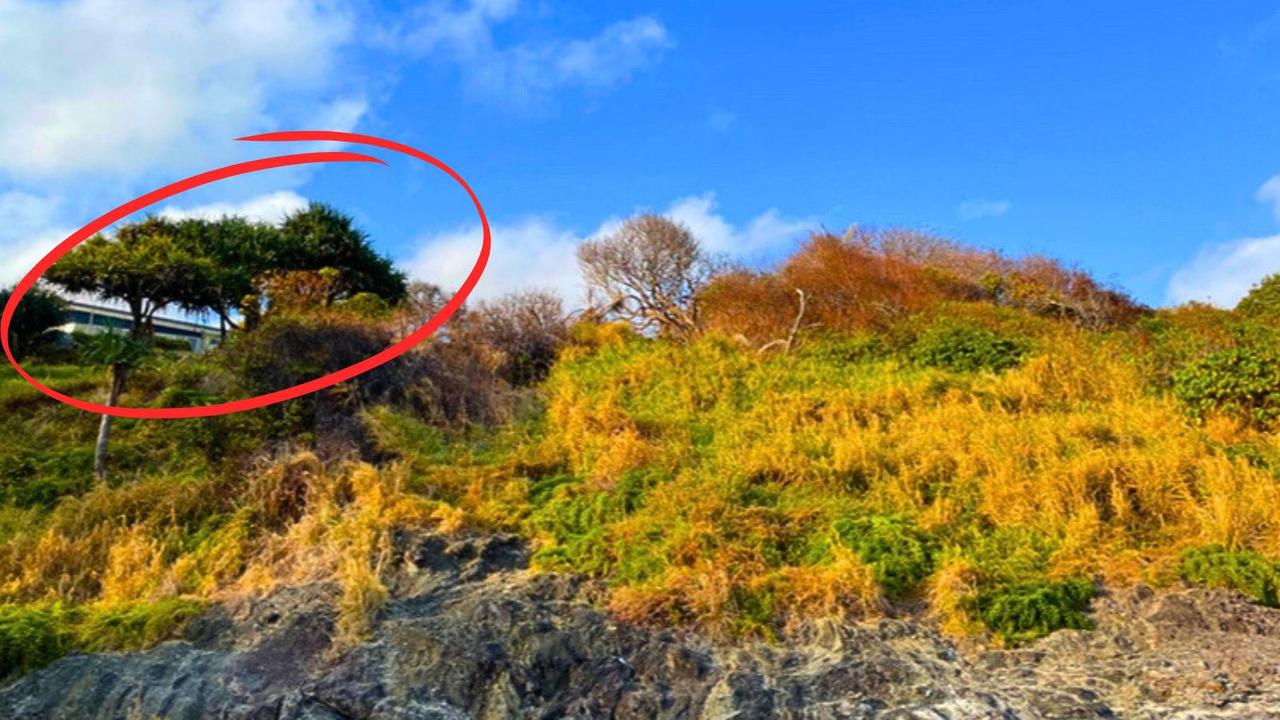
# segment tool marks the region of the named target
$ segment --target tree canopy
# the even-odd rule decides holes
[[[255,279],[274,268],[281,251],[280,232],[272,226],[233,216],[226,216],[217,220],[191,219],[183,220],[178,226],[179,235],[184,243],[195,252],[211,261],[211,268],[205,278],[206,283],[190,296],[183,309],[194,311],[211,311],[227,325],[234,326],[231,315],[244,301],[246,297],[256,295]]]
[[[179,224],[162,218],[151,217],[139,222],[124,225],[111,237],[96,235],[68,253],[46,272],[45,279],[73,293],[92,293],[106,299],[120,301],[126,304],[132,317],[131,335],[136,338],[151,334],[151,324],[157,312],[169,306],[197,309],[203,307],[219,270],[215,261],[181,238]]]
[[[641,331],[655,330],[664,335],[687,338],[695,333],[699,325],[697,294],[715,272],[715,266],[686,226],[657,215],[645,214],[628,219],[614,234],[585,242],[578,248],[577,257],[587,286],[596,301],[603,299],[605,315],[628,321]]]
[[[34,287],[25,294],[17,306],[10,328],[10,345],[18,359],[21,359],[47,342],[50,337],[48,331],[66,322],[66,315],[63,301],[56,294]],[[12,289],[0,290],[0,309],[7,303],[12,294]]]
[[[269,275],[301,271],[324,272],[332,278],[326,303],[370,292],[393,305],[406,295],[406,278],[389,259],[379,254],[350,217],[322,203],[314,203],[287,216],[279,227],[230,215],[215,220],[196,218],[177,220],[155,217],[121,226],[113,236],[95,236],[66,255],[45,275],[48,280],[74,293],[89,293],[128,304],[134,319],[135,334],[145,334],[148,321],[164,307],[177,307],[190,312],[210,312],[233,328],[236,309],[259,307],[264,279]]]
[[[375,294],[392,304],[399,302],[406,294],[406,277],[386,258],[373,249],[366,233],[356,227],[352,218],[328,205],[312,201],[307,208],[288,214],[280,227],[279,249],[271,259],[272,269],[284,271],[334,269],[340,274],[337,291],[346,296],[367,292]]]

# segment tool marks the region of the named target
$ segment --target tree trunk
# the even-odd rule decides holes
[[[103,414],[100,421],[100,425],[94,452],[94,469],[96,478],[100,482],[105,482],[107,478],[107,460],[109,439],[113,416],[108,414]],[[111,367],[112,381],[106,405],[113,407],[116,406],[124,387],[127,371],[124,366],[118,364]]]

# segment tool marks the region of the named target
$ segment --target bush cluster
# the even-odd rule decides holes
[[[885,594],[898,599],[916,592],[933,570],[934,543],[908,520],[899,516],[871,516],[863,518],[842,518],[833,523],[833,529],[840,542],[854,551],[862,561],[873,569],[876,580]]]
[[[1236,310],[1243,315],[1273,321],[1280,321],[1280,273],[1275,273],[1265,278],[1252,288],[1248,294],[1237,304]]]
[[[1037,580],[983,589],[973,598],[971,606],[986,627],[1006,642],[1016,644],[1027,642],[1061,629],[1087,629],[1092,626],[1088,615],[1089,603],[1098,590],[1093,582],[1082,578],[1069,578],[1055,581]]]
[[[72,651],[104,652],[140,649],[172,637],[203,608],[203,604],[194,600],[171,598],[152,602],[134,602],[79,606],[67,606],[57,603],[26,605],[0,604],[0,679],[24,673],[43,666]]]
[[[976,325],[949,323],[931,328],[922,334],[911,347],[909,353],[914,360],[924,365],[959,372],[974,372],[981,371],[1000,372],[1019,365],[1028,352],[1026,344]]]
[[[1180,574],[1188,582],[1209,587],[1234,589],[1267,606],[1280,608],[1280,567],[1251,550],[1230,550],[1218,544],[1187,549],[1182,556],[1179,568]]]
[[[1246,346],[1218,351],[1193,362],[1172,375],[1173,393],[1186,405],[1192,416],[1201,417],[1210,412],[1221,412],[1261,427],[1269,426],[1280,418],[1280,351]]]
[[[1122,293],[1100,283],[1087,274],[1042,257],[1011,259],[994,252],[977,250],[914,231],[854,228],[842,236],[818,232],[773,272],[732,271],[713,279],[701,294],[703,316],[708,329],[731,336],[739,336],[755,347],[788,336],[800,310],[796,291],[803,291],[807,302],[797,327],[805,331],[840,332],[888,329],[907,315],[935,312],[942,304],[955,302],[1004,307],[1097,330],[1129,326],[1150,311]]]

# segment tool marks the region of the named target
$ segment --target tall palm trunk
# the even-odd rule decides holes
[[[94,471],[98,482],[105,482],[107,478],[107,464],[108,446],[113,416],[108,414],[102,414],[94,452]],[[127,373],[127,367],[117,363],[111,367],[112,381],[106,405],[112,407],[116,406],[124,387]]]

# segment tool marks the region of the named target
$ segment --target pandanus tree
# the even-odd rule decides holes
[[[391,304],[396,304],[406,296],[406,276],[373,248],[366,233],[356,227],[352,218],[326,204],[313,202],[304,209],[296,211],[285,217],[279,229],[279,245],[271,260],[271,268],[280,271],[316,271],[330,269],[338,274],[334,292],[346,297],[362,293],[374,294]]]
[[[153,321],[157,313],[169,306],[196,308],[205,303],[217,269],[215,262],[182,240],[177,223],[154,217],[121,226],[113,236],[96,235],[68,253],[46,272],[45,278],[69,292],[93,294],[106,300],[123,303],[132,317],[125,344],[113,346],[106,340],[96,358],[110,369],[110,389],[107,404],[115,407],[126,387],[128,374],[136,364],[142,350],[150,346],[154,335]],[[95,460],[95,474],[102,481],[107,476],[107,445],[113,416],[105,414],[101,418]]]
[[[349,216],[325,204],[314,203],[287,215],[278,227],[234,216],[226,216],[215,220],[187,218],[173,226],[179,238],[191,252],[213,262],[205,284],[193,290],[180,304],[184,309],[195,312],[211,312],[217,316],[223,330],[239,328],[245,319],[261,312],[263,282],[268,276],[299,272],[324,272],[329,279],[330,293],[323,300],[325,304],[363,293],[371,293],[394,305],[406,295],[406,277],[387,259],[374,250],[366,234],[357,227]]]
[[[114,330],[85,339],[80,348],[81,360],[87,364],[105,367],[110,371],[110,386],[106,405],[116,406],[124,390],[128,372],[136,368],[149,356],[151,348],[147,341]],[[103,414],[94,448],[94,471],[99,481],[106,481],[108,449],[113,416]]]
[[[140,357],[138,348],[152,345],[154,317],[165,308],[217,315],[224,332],[261,313],[263,280],[294,274],[324,276],[327,290],[317,303],[326,305],[367,293],[393,304],[406,295],[405,276],[373,249],[366,234],[357,228],[350,217],[326,205],[313,203],[287,216],[278,227],[233,216],[213,220],[199,219],[173,220],[155,217],[122,226],[112,235],[96,235],[68,253],[45,274],[47,280],[74,294],[84,293],[125,304],[132,318],[125,345],[113,346],[109,343],[93,349],[94,361],[110,367],[111,387],[107,405],[115,406],[126,387],[128,375]],[[106,477],[107,446],[112,416],[102,416],[94,470],[100,479]]]
[[[175,227],[179,240],[193,253],[211,261],[205,284],[192,290],[180,303],[185,310],[201,313],[210,312],[217,316],[224,338],[228,329],[238,329],[237,313],[248,298],[256,298],[258,291],[254,281],[277,266],[283,243],[279,230],[273,226],[234,216],[227,216],[216,220],[194,219],[181,220]]]

